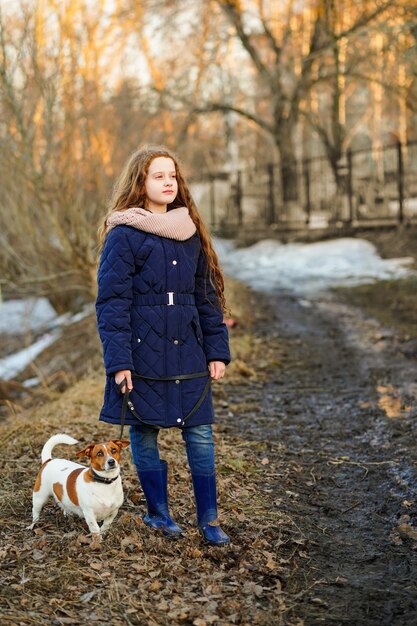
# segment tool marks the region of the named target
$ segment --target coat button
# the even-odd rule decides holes
[[[173,343],[176,345],[180,344],[179,343],[179,342],[176,338]]]
[[[177,263],[176,259],[175,261],[174,259],[172,262],[173,265],[176,265]]]
[[[140,337],[139,339],[138,337],[137,342],[140,343],[141,341]]]
[[[177,421],[177,423],[181,423],[182,422],[181,418],[178,418]]]
[[[176,384],[179,384],[180,382],[179,378],[178,380],[177,378],[175,381]]]

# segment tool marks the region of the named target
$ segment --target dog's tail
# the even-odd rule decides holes
[[[42,463],[44,463],[52,458],[52,450],[56,445],[60,444],[64,444],[73,445],[79,442],[72,437],[68,435],[64,434],[56,434],[49,439],[44,445],[42,450],[41,457]]]

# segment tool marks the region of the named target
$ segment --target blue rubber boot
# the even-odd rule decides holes
[[[216,482],[215,473],[208,475],[200,475],[192,474],[192,478],[197,510],[197,521],[205,541],[211,545],[222,546],[230,543],[230,539],[226,533],[220,527],[217,514],[217,505]]]
[[[164,536],[172,538],[178,538],[183,534],[183,530],[171,519],[168,508],[167,479],[168,466],[166,461],[161,461],[159,466],[153,467],[146,469],[137,469],[138,476],[147,502],[147,513],[143,516],[143,520],[146,525],[154,529],[161,530]]]

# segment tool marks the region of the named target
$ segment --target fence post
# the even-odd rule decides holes
[[[269,205],[266,213],[266,217],[267,225],[272,225],[275,221],[275,204],[274,181],[274,166],[271,162],[267,165],[268,179],[268,201]]]
[[[353,196],[353,169],[352,150],[349,148],[347,151],[347,188],[349,211],[349,223],[352,225],[354,217]]]
[[[310,179],[309,164],[309,160],[305,159],[303,161],[303,172],[304,176],[305,196],[306,200],[305,204],[306,222],[307,227],[310,223],[311,215],[311,208],[310,185]]]
[[[210,208],[210,218],[211,226],[214,227],[215,225],[215,178],[213,174],[209,174],[210,188],[210,194],[209,198],[210,198],[209,202]]]
[[[241,170],[238,170],[236,180],[236,193],[235,197],[237,217],[238,219],[238,225],[241,226],[243,222],[242,203],[242,189]]]
[[[404,171],[403,160],[402,145],[400,139],[397,144],[397,155],[398,173],[397,180],[399,203],[398,218],[399,224],[403,223],[404,217]]]

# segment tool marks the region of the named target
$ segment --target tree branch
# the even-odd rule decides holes
[[[300,110],[300,114],[305,118],[310,125],[317,133],[321,139],[325,147],[327,154],[331,153],[334,149],[327,132],[319,123],[318,119],[309,112],[308,111]]]
[[[394,4],[395,0],[389,0],[368,15],[364,15],[348,29],[344,30],[337,34],[326,31],[329,38],[314,49],[310,49],[308,54],[303,61],[303,63],[307,61],[313,61],[336,42],[353,34],[358,30],[367,25],[374,19],[382,14]]]
[[[339,40],[347,37],[353,34],[358,30],[367,25],[377,17],[383,13],[394,4],[394,0],[387,0],[368,15],[363,15],[349,28],[342,32],[337,35],[333,35],[336,40]]]
[[[230,112],[234,112],[247,119],[254,122],[260,127],[268,132],[272,134],[274,130],[273,125],[258,116],[238,107],[231,105],[220,103],[209,103],[202,107],[194,107],[193,111],[199,114],[208,113],[217,111]]]
[[[243,117],[255,123],[260,127],[273,135],[274,129],[273,125],[264,119],[246,110],[236,106],[220,102],[210,102],[206,103],[201,106],[197,106],[193,102],[178,94],[173,94],[165,90],[160,90],[153,87],[153,90],[157,92],[159,95],[175,99],[176,102],[180,101],[187,107],[189,116],[197,114],[211,113],[214,112],[234,112]]]
[[[242,44],[248,53],[259,73],[269,83],[271,79],[271,75],[268,68],[263,62],[256,47],[253,45],[249,35],[244,29],[238,0],[216,0],[235,28],[238,36]]]
[[[268,25],[263,15],[261,13],[260,17],[264,31],[265,35],[267,36],[268,40],[271,45],[273,51],[274,51],[276,59],[276,63],[279,63],[281,58],[282,49],[279,45]]]

